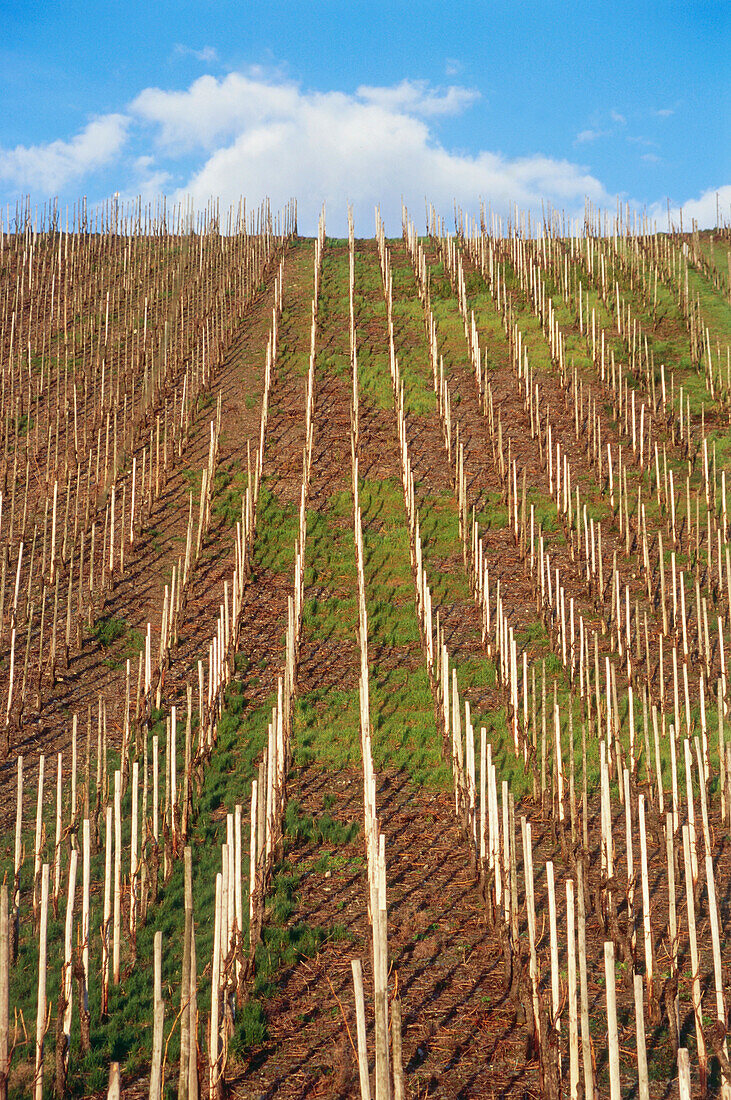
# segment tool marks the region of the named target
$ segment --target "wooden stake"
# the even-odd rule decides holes
[[[47,969],[47,932],[49,885],[49,864],[43,864],[41,874],[40,917],[38,973],[38,987],[36,1029],[34,1093],[34,1100],[43,1100],[43,1068],[44,1042],[47,1024],[46,1018],[47,1012],[46,991]]]
[[[120,1072],[120,1063],[115,1061],[110,1063],[108,1083],[107,1100],[120,1100],[121,1095]]]
[[[640,793],[638,803],[641,860],[644,941],[645,953],[645,972],[648,994],[648,1000],[652,1001],[653,989],[653,948],[652,939],[647,850],[647,842],[645,820],[645,802],[644,795]]]
[[[121,866],[122,844],[121,799],[121,772],[116,769],[114,777],[114,826],[115,840],[114,873],[113,918],[113,981],[115,985],[119,984],[120,978],[121,928]]]
[[[688,930],[691,953],[692,997],[696,1029],[697,1052],[702,1096],[707,1095],[707,1061],[702,1019],[702,998],[700,982],[698,946],[697,942],[693,876],[691,860],[691,839],[688,825],[683,825],[682,830],[686,891],[686,901],[688,920]]]
[[[17,955],[19,928],[20,894],[20,873],[23,850],[22,841],[22,814],[23,792],[23,756],[19,755],[17,762],[16,818],[15,829],[13,900],[13,914],[12,943],[11,953],[14,960]]]
[[[588,976],[587,971],[584,872],[583,863],[579,860],[577,864],[578,935],[579,972],[581,1003],[581,1039],[584,1080],[584,1094],[587,1100],[594,1100],[594,1081],[589,1014]]]
[[[108,1012],[109,969],[109,938],[112,907],[112,848],[113,810],[109,804],[106,809],[105,852],[105,871],[103,921],[101,933],[102,943],[102,975],[101,1016],[105,1018]]]
[[[355,958],[351,963],[353,975],[356,1013],[358,1056],[360,1087],[361,1100],[370,1100],[371,1096],[368,1063],[366,1039],[365,1009],[364,992],[361,961]]]
[[[212,968],[211,975],[211,1006],[209,1048],[209,1094],[210,1100],[215,1100],[218,1090],[220,1075],[220,1046],[219,1023],[221,926],[222,922],[222,875],[219,871],[216,876],[215,913]]]
[[[679,1100],[691,1100],[691,1081],[689,1053],[687,1048],[679,1048],[677,1056],[678,1068],[678,1080]]]
[[[62,808],[63,776],[62,753],[57,753],[56,812],[55,842],[54,851],[54,866],[53,899],[54,912],[58,913],[58,903],[60,887],[61,859]]]
[[[540,1006],[538,988],[538,969],[536,949],[535,905],[533,879],[531,832],[531,826],[525,817],[521,817],[521,821],[524,857],[524,868],[530,954],[530,975],[532,987],[534,1018],[534,1032],[539,1051],[541,1044]]]
[[[405,1100],[404,1079],[402,1053],[402,1028],[400,999],[396,996],[391,1003],[391,1021],[393,1057],[393,1100]]]
[[[7,1100],[9,1064],[8,1057],[9,1001],[10,937],[9,914],[9,892],[7,884],[3,884],[0,888],[0,1100]]]
[[[388,1049],[387,936],[385,893],[385,855],[384,851],[385,837],[380,834],[373,892],[375,903],[373,914],[374,958],[374,994],[375,1016],[376,1072],[376,1100],[389,1100],[390,1092],[389,1053]]]
[[[610,1089],[610,1100],[621,1100],[618,1031],[616,1009],[615,970],[614,947],[613,941],[604,941],[604,954],[608,1033],[608,1046]]]
[[[560,1018],[559,1014],[560,996],[560,980],[558,968],[558,946],[556,912],[554,870],[552,861],[546,861],[546,873],[548,897],[551,971],[551,1006],[553,1027],[560,1033]]]
[[[716,1012],[718,1020],[725,1029],[726,1023],[726,1010],[723,989],[723,973],[722,968],[718,910],[712,858],[707,850],[705,860],[713,956],[714,972],[714,980],[716,999]],[[721,1090],[722,1100],[731,1100],[731,1083],[722,1075]],[[725,1036],[722,1043],[723,1052],[727,1057],[728,1049]]]
[[[62,989],[64,1006],[63,1023],[64,1049],[63,1058],[66,1069],[68,1068],[72,1015],[72,984],[73,916],[75,901],[75,891],[78,855],[78,850],[74,848],[71,853],[69,867],[67,903],[65,921],[64,956],[62,983]]]
[[[178,1088],[178,1100],[187,1100],[188,1091],[191,1050],[190,1041],[190,1012],[185,1010],[189,1007],[190,997],[190,962],[193,900],[192,889],[192,849],[187,845],[184,851],[184,888],[185,922],[181,984],[180,1059]]]
[[[635,1009],[635,1017],[637,1040],[638,1080],[639,1090],[639,1100],[649,1100],[649,1084],[645,1037],[643,994],[643,984],[641,975],[635,974],[633,978]]]
[[[198,1018],[197,995],[197,971],[195,933],[195,924],[193,919],[191,925],[190,950],[189,1006],[189,1038],[190,1048],[188,1086],[188,1100],[199,1100],[198,1057]]]
[[[570,879],[566,881],[567,913],[568,973],[569,1047],[570,1064],[569,1093],[571,1100],[577,1100],[579,1084],[577,984],[575,921],[574,898],[574,883]]]
[[[83,822],[82,852],[83,856],[82,881],[82,913],[81,932],[83,979],[82,1001],[79,1011],[88,1014],[89,978],[90,898],[91,854],[90,820],[86,817]]]
[[[162,931],[156,931],[154,938],[154,989],[153,1012],[153,1038],[151,1071],[149,1096],[151,1100],[161,1100],[162,1092],[162,1063],[164,1016],[164,1002],[162,996]]]
[[[34,850],[35,854],[34,865],[33,902],[34,914],[37,910],[38,899],[37,895],[38,881],[41,870],[42,817],[43,805],[43,793],[45,762],[45,757],[42,753],[39,758],[39,766],[36,813],[35,840]]]

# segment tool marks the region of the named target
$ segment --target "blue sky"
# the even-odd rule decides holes
[[[540,210],[541,197],[577,216],[586,197],[614,209],[617,195],[665,222],[666,199],[707,224],[715,223],[716,191],[720,191],[722,216],[731,221],[731,100],[728,64],[731,24],[729,3],[523,3],[519,0],[461,4],[228,2],[54,3],[48,8],[0,0],[3,30],[0,53],[0,204],[4,207],[26,193],[37,203],[56,193],[65,205],[84,193],[92,203],[118,190],[122,196],[190,193],[199,205],[213,192],[229,203],[242,192],[254,203],[266,192],[278,203],[293,193],[300,199],[300,231],[313,231],[321,198],[328,199],[328,229],[343,232],[346,200],[354,202],[358,232],[372,233],[374,201],[381,201],[390,232],[397,232],[401,193],[422,225],[425,194],[449,217],[453,197],[476,213],[480,195],[504,216],[513,200]]]

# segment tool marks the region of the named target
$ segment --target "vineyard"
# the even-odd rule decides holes
[[[541,221],[456,209],[451,226],[429,205],[424,236],[405,207],[401,238],[388,239],[377,209],[374,237],[328,238],[323,207],[316,238],[299,238],[294,200],[281,211],[108,204],[92,213],[80,204],[64,227],[54,204],[0,226],[0,555],[0,1097],[282,1097],[731,1098],[731,482],[731,225],[659,231],[621,206],[611,215],[588,207],[580,225],[547,208]]]

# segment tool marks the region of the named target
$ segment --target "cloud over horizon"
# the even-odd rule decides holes
[[[697,221],[700,228],[715,227],[718,209],[727,222],[731,219],[731,184],[705,190],[697,199],[691,199],[681,204],[669,199],[669,213],[671,222],[676,228],[680,225],[681,211],[684,231],[690,230],[692,221]],[[656,221],[660,229],[668,229],[668,200],[653,203],[648,212],[651,220]]]
[[[125,143],[130,119],[125,115],[114,113],[92,119],[85,128],[68,141],[59,140],[27,146],[19,145],[12,149],[0,149],[0,182],[8,181],[17,191],[34,190],[42,192],[44,199],[80,179],[88,173],[112,163],[120,154]]]
[[[348,202],[354,206],[357,233],[373,233],[373,209],[379,202],[389,232],[399,232],[401,196],[420,222],[425,198],[449,216],[455,200],[467,211],[476,212],[481,198],[502,216],[512,213],[513,205],[539,213],[544,199],[574,217],[582,217],[585,199],[613,209],[615,198],[586,166],[539,152],[516,158],[486,149],[471,151],[448,149],[443,136],[445,121],[473,108],[480,98],[474,89],[452,84],[438,88],[423,80],[404,80],[389,86],[360,85],[354,93],[307,90],[294,81],[253,70],[216,77],[204,74],[182,91],[145,87],[122,111],[94,118],[73,138],[0,150],[0,185],[21,194],[31,190],[44,198],[74,186],[104,188],[132,197],[154,198],[166,186],[174,199],[189,197],[201,208],[215,195],[223,205],[236,204],[242,194],[252,206],[268,195],[276,208],[296,195],[300,214],[300,232],[314,232],[321,203],[327,201],[329,231],[343,232]],[[706,216],[716,217],[715,188],[684,205],[702,223]],[[731,186],[719,188],[722,211],[727,218]],[[576,142],[589,145],[601,133],[581,131]],[[649,208],[667,215],[667,204],[659,199]]]
[[[183,93],[146,89],[131,107],[153,130],[153,140],[173,157],[197,147],[204,152],[203,162],[177,191],[177,198],[189,195],[202,206],[212,194],[231,204],[242,194],[256,204],[267,194],[277,206],[297,195],[302,225],[312,232],[323,198],[331,211],[331,224],[344,225],[347,202],[353,205],[359,233],[372,233],[374,207],[378,202],[391,232],[399,228],[401,195],[420,217],[425,196],[441,210],[451,211],[454,200],[474,211],[481,196],[500,212],[508,213],[516,202],[520,208],[539,208],[544,198],[580,212],[587,196],[597,203],[610,201],[600,182],[578,164],[541,155],[510,159],[488,150],[474,154],[448,150],[437,137],[428,120],[460,113],[476,102],[476,93],[466,88],[435,89],[423,81],[403,81],[389,88],[359,87],[355,94],[307,92],[290,82],[274,84],[233,73],[220,81],[204,76]]]

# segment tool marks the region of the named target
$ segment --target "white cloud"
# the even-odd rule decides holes
[[[306,113],[316,113],[326,117],[370,106],[391,114],[416,115],[426,117],[459,113],[479,97],[473,90],[451,85],[445,91],[431,88],[426,81],[405,81],[390,87],[361,86],[353,97],[337,92],[303,93],[295,83],[284,80],[273,82],[252,74],[232,73],[220,80],[208,75],[198,78],[187,90],[170,92],[155,88],[147,88],[131,103],[131,109],[140,119],[157,127],[157,141],[170,153],[180,155],[197,147],[210,150],[259,126],[291,122]]]
[[[513,202],[539,210],[542,198],[570,205],[573,212],[582,211],[586,195],[596,202],[610,201],[599,182],[576,164],[540,155],[511,160],[493,152],[457,153],[444,148],[433,135],[431,120],[465,111],[479,97],[474,90],[453,85],[441,90],[423,81],[406,80],[389,87],[360,86],[354,94],[306,91],[285,78],[267,79],[253,72],[231,74],[221,79],[204,75],[184,91],[144,90],[129,108],[150,132],[162,158],[195,155],[204,159],[176,196],[191,194],[195,203],[204,205],[213,194],[225,203],[236,202],[241,194],[256,205],[267,194],[278,207],[291,196],[298,197],[301,231],[312,232],[324,198],[330,211],[329,225],[343,227],[347,202],[353,203],[361,232],[372,232],[374,204],[379,203],[391,229],[398,230],[401,194],[420,217],[425,196],[449,212],[455,199],[473,211],[481,196],[502,212],[508,212]]]
[[[180,43],[177,43],[174,48],[175,55],[184,56],[189,56],[202,63],[212,63],[218,61],[218,53],[214,46],[205,46],[201,49],[197,50]]]
[[[452,77],[458,75],[462,70],[463,66],[461,61],[455,58],[447,58],[445,65],[445,76]]]
[[[58,140],[27,146],[19,145],[12,149],[0,149],[0,178],[14,188],[39,191],[45,195],[54,194],[93,171],[109,164],[116,159],[125,143],[129,119],[121,114],[108,114],[94,119],[69,141]]]
[[[95,169],[114,166],[120,192],[150,199],[167,187],[173,200],[188,198],[200,209],[215,195],[225,207],[245,196],[250,209],[268,195],[276,209],[293,196],[298,199],[300,232],[312,234],[323,199],[328,205],[328,231],[344,233],[347,203],[353,203],[358,233],[373,233],[373,208],[379,203],[389,232],[399,231],[401,195],[421,225],[425,197],[450,219],[454,201],[473,214],[482,198],[499,215],[513,214],[513,205],[540,215],[543,200],[581,220],[586,197],[596,205],[613,209],[614,201],[597,178],[577,162],[538,154],[514,158],[487,149],[468,152],[448,148],[437,136],[435,122],[471,107],[478,97],[476,91],[456,85],[439,88],[422,81],[406,80],[389,87],[360,86],[354,93],[309,91],[281,74],[251,69],[219,78],[204,74],[183,90],[144,89],[122,113],[96,117],[72,139],[0,151],[0,185],[45,196],[86,188]],[[713,189],[684,205],[684,219],[696,218],[701,225],[716,224],[716,193]],[[591,143],[614,132],[597,128],[580,131],[574,144]],[[731,186],[720,188],[721,215],[727,222],[731,217]],[[646,139],[627,137],[638,144],[648,165],[658,153]],[[666,224],[666,203],[650,206],[659,224]]]
[[[617,135],[617,128],[626,126],[626,117],[612,108],[609,112],[608,118],[603,112],[600,120],[596,117],[592,125],[578,132],[573,142],[574,146],[592,143],[602,138],[613,137]],[[604,123],[604,128],[600,128],[596,123],[600,121]],[[608,125],[610,121],[612,125]]]
[[[681,209],[684,229],[689,230],[693,219],[697,222],[700,229],[716,227],[718,211],[722,224],[731,224],[731,183],[706,190],[696,199],[689,200],[681,205],[671,200],[670,207],[670,219],[673,225],[679,226]],[[648,211],[651,219],[657,222],[659,228],[667,229],[668,207],[667,200],[653,204]]]
[[[474,103],[480,97],[477,91],[457,86],[450,86],[445,91],[430,88],[428,81],[418,81],[404,80],[398,84],[390,87],[375,87],[362,85],[357,89],[356,96],[367,103],[371,103],[386,109],[416,114],[425,117],[457,114]]]
[[[170,183],[171,177],[169,172],[161,167],[157,167],[154,157],[148,154],[136,157],[133,162],[134,176],[134,185],[131,192],[125,195],[125,199],[132,199],[140,195],[146,200],[151,199],[161,194]]]
[[[649,152],[641,155],[641,161],[651,164],[659,164],[661,161],[660,157],[654,153]]]
[[[662,118],[666,118],[672,116],[675,112],[673,108],[662,108],[655,111],[656,116]]]
[[[589,143],[599,139],[602,137],[607,136],[607,131],[592,129],[584,129],[578,133],[574,141],[574,145]]]
[[[232,73],[221,80],[209,75],[201,76],[187,90],[169,92],[156,88],[145,89],[132,103],[130,109],[140,120],[158,126],[157,141],[170,153],[181,154],[197,148],[212,150],[223,141],[255,125],[291,117],[301,96],[295,84],[285,82],[274,84],[239,73]]]
[[[444,211],[451,211],[454,200],[475,211],[481,195],[502,213],[510,212],[512,204],[540,210],[542,198],[569,206],[573,213],[582,211],[586,195],[596,202],[611,202],[598,180],[574,163],[541,155],[510,159],[494,152],[460,153],[450,151],[436,141],[427,119],[461,110],[474,101],[475,93],[460,87],[439,91],[422,82],[405,81],[390,88],[360,87],[355,94],[305,92],[291,82],[268,83],[238,73],[219,80],[205,76],[180,93],[149,89],[136,98],[132,108],[145,123],[152,125],[162,152],[177,154],[202,148],[206,158],[175,197],[191,194],[194,202],[203,206],[213,194],[225,203],[236,202],[242,193],[255,205],[267,194],[278,207],[291,196],[298,197],[301,231],[312,233],[323,198],[329,206],[329,226],[343,228],[347,203],[353,203],[360,233],[372,232],[374,207],[378,202],[392,232],[398,229],[402,194],[420,219],[425,195]]]

